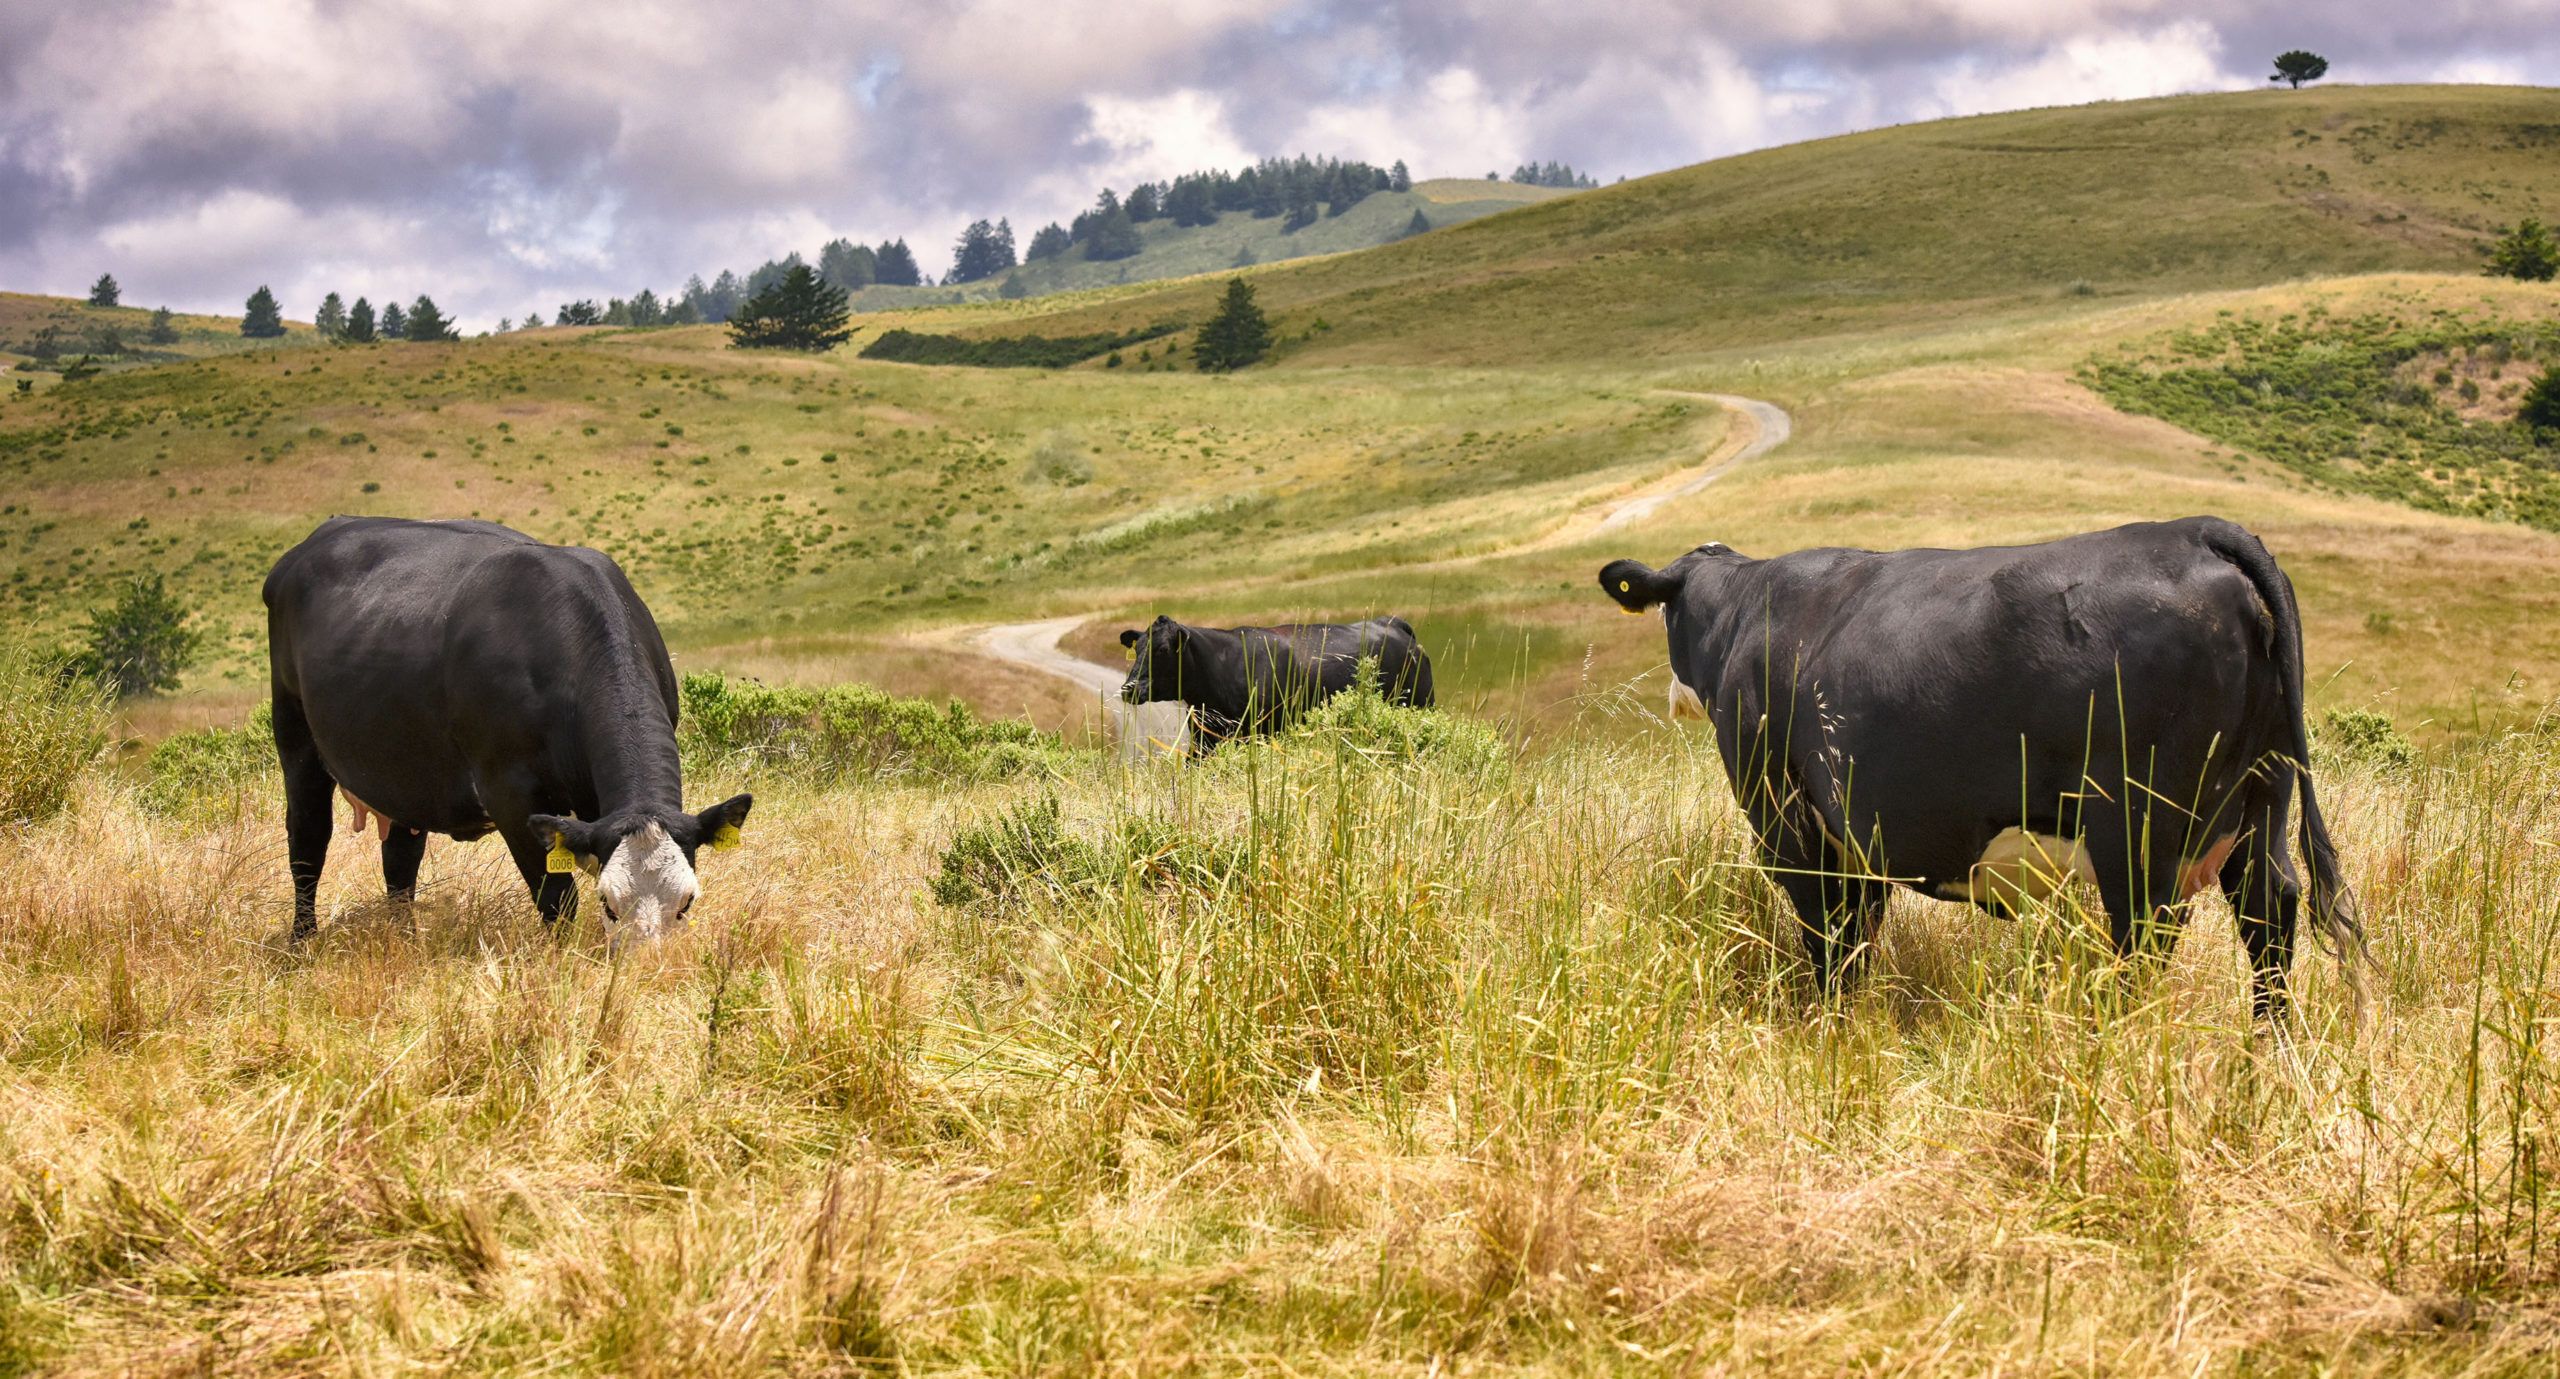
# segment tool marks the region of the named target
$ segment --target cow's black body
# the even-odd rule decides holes
[[[1380,689],[1391,702],[1426,708],[1434,703],[1431,668],[1408,623],[1391,615],[1352,624],[1307,624],[1221,629],[1191,627],[1161,616],[1145,630],[1126,629],[1119,640],[1132,652],[1132,665],[1120,695],[1130,704],[1176,700],[1190,706],[1199,750],[1210,750],[1228,737],[1258,735],[1287,726],[1308,708],[1352,686],[1362,659],[1377,661]]]
[[[2285,839],[2287,813],[2298,787],[2314,917],[2345,951],[2360,942],[2305,762],[2300,626],[2290,583],[2254,535],[2221,519],[2191,517],[2020,547],[1889,552],[1819,549],[1756,561],[1711,543],[1657,571],[1623,560],[1602,570],[1602,587],[1629,611],[1664,605],[1672,672],[1711,717],[1721,758],[1778,882],[1798,909],[1808,950],[1827,980],[1871,936],[1889,881],[1956,898],[1993,839],[2012,827],[2083,842],[2119,948],[2131,951],[2170,935],[2197,888],[2218,882],[2238,913],[2262,1014],[2280,1010],[2301,890]]]
[[[495,831],[503,837],[547,921],[575,905],[574,877],[544,868],[553,833],[541,816],[575,816],[578,853],[591,862],[609,856],[623,833],[658,820],[691,859],[703,827],[743,821],[745,796],[704,817],[683,814],[676,742],[677,685],[666,649],[650,614],[614,562],[592,549],[549,546],[494,523],[333,517],[280,559],[266,581],[275,735],[284,775],[297,938],[316,926],[315,894],[330,830],[333,786],[395,823],[381,847],[387,886],[398,897],[413,887],[427,831],[467,840]]]

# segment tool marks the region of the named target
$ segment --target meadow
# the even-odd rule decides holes
[[[0,397],[0,741],[0,1000],[0,1373],[2216,1373],[2535,1374],[2560,1353],[2550,1180],[2560,900],[2560,537],[2517,500],[2547,478],[2495,411],[2560,307],[2553,287],[2479,278],[2476,247],[2501,223],[2560,202],[2550,91],[2344,87],[2022,112],[1777,149],[1540,203],[1383,248],[1249,270],[1280,334],[1273,365],[1218,378],[1188,368],[1189,332],[1226,276],[857,316],[854,346],[817,359],[731,352],[717,330],[547,330],[440,345],[233,350]],[[2204,901],[2166,971],[2126,972],[2100,953],[2075,897],[2016,921],[1900,896],[1862,988],[1818,998],[1703,737],[1663,723],[1661,624],[1616,616],[1591,583],[1608,557],[2018,541],[2201,511],[2260,532],[2301,591],[2321,789],[2381,963],[2358,1019],[2327,956],[2304,944],[2299,1026],[2253,1028],[2228,914]],[[486,517],[612,552],[657,613],[686,675],[689,790],[758,793],[744,851],[713,855],[693,930],[617,960],[588,921],[545,935],[499,850],[434,842],[414,913],[383,906],[369,848],[338,840],[317,943],[289,952],[280,808],[258,735],[266,564],[331,511]],[[1067,648],[1116,665],[1113,630],[1161,612],[1218,623],[1381,611],[1408,615],[1437,662],[1444,714],[1352,703],[1297,735],[1190,767],[1125,763],[1096,742],[1090,697],[971,650],[989,624],[1075,616]],[[27,670],[129,576],[164,575],[211,637],[183,692],[104,711]],[[1157,329],[1143,344],[1063,370],[924,367],[857,357],[890,328],[995,341]],[[1591,536],[1589,514],[1722,452],[1740,433],[1707,391],[1783,405],[1795,439],[1632,524]]]
[[[1904,896],[1856,995],[1818,998],[1701,739],[1647,723],[1622,686],[1592,685],[1572,741],[1532,750],[1445,716],[1362,711],[1192,769],[1054,748],[993,772],[893,751],[822,779],[730,740],[689,740],[696,792],[758,791],[746,852],[711,859],[703,923],[616,961],[593,926],[543,934],[497,849],[435,842],[414,914],[388,911],[365,846],[339,841],[322,938],[300,953],[274,944],[285,890],[272,784],[176,764],[156,791],[88,771],[61,819],[0,842],[0,992],[13,1010],[0,1121],[0,1362],[16,1373],[1219,1373],[2526,1373],[2560,1349],[2550,1135],[2560,1104],[2552,961],[2560,949],[2560,733],[2518,735],[2397,765],[2324,751],[2318,765],[2382,967],[2359,1022],[2326,954],[2305,951],[2298,1027],[2252,1028],[2236,939],[2211,901],[2158,975],[2117,968],[2071,904],[2011,922]]]

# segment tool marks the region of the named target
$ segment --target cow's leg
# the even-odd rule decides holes
[[[2148,972],[2163,966],[2179,932],[2186,908],[2178,889],[2180,866],[2177,843],[2145,835],[2143,815],[2136,814],[2129,827],[2093,826],[2085,841],[2095,868],[2097,885],[2109,920],[2111,946],[2120,957],[2139,960],[2135,966]]]
[[[1873,937],[1887,897],[1885,882],[1843,875],[1837,860],[1826,859],[1809,867],[1780,870],[1777,880],[1796,910],[1801,938],[1819,987],[1826,992],[1839,988],[1853,975],[1867,943]]]
[[[323,763],[299,702],[279,692],[273,699],[272,722],[284,781],[289,870],[295,897],[290,939],[297,944],[308,939],[317,929],[317,892],[333,827],[333,797],[336,786]]]
[[[2302,889],[2289,850],[2285,847],[2284,810],[2280,806],[2257,813],[2220,872],[2220,882],[2234,914],[2251,965],[2253,1014],[2272,1023],[2284,1020],[2289,1013],[2288,974],[2293,955],[2298,912]]]
[[[405,905],[414,900],[416,882],[426,844],[425,832],[394,823],[379,845],[387,895],[395,903]]]

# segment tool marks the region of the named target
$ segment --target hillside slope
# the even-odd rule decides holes
[[[308,323],[286,322],[287,335],[279,340],[249,340],[240,335],[238,317],[175,313],[171,322],[178,339],[158,344],[148,339],[153,309],[131,306],[99,309],[79,299],[0,291],[0,369],[41,386],[50,384],[61,363],[89,356],[100,365],[110,369],[199,358],[220,354],[317,342]],[[53,358],[42,358],[49,346]]]
[[[1486,180],[1436,179],[1415,184],[1412,192],[1376,192],[1338,216],[1326,216],[1293,232],[1285,229],[1283,219],[1238,211],[1222,214],[1214,224],[1188,228],[1160,218],[1137,227],[1144,248],[1129,258],[1099,261],[1086,259],[1081,245],[1071,255],[1024,264],[1017,273],[1032,296],[1130,283],[1140,283],[1369,248],[1406,238],[1412,217],[1418,211],[1437,229],[1574,194],[1568,190]],[[853,294],[852,305],[861,312],[909,309],[994,299],[1003,281],[1000,277],[962,286],[868,287]]]
[[[2510,87],[2344,87],[2161,99],[2003,114],[1884,129],[1726,158],[1499,215],[1362,254],[1254,271],[1263,299],[1289,327],[1330,326],[1289,357],[1519,364],[1660,357],[2012,309],[2059,297],[2236,288],[2310,277],[2393,270],[2472,271],[2483,239],[2520,216],[2560,211],[2560,90]],[[1047,328],[1062,334],[1204,315],[1215,284],[1202,282],[1080,306]]]

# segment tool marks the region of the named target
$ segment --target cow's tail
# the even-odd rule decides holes
[[[1631,559],[1620,559],[1611,562],[1600,571],[1599,580],[1603,590],[1629,614],[1638,614],[1667,601],[1679,592],[1684,582],[1683,576],[1666,571],[1657,571]]]
[[[2208,546],[2246,575],[2273,619],[2272,648],[2278,667],[2302,807],[2299,840],[2309,873],[2308,904],[2314,924],[2329,945],[2359,1007],[2363,997],[2363,970],[2373,964],[2355,901],[2346,881],[2319,805],[2310,766],[2301,624],[2291,584],[2262,542],[2237,524],[2221,523],[2208,532]]]

